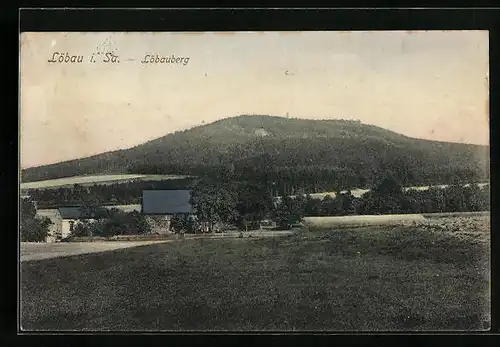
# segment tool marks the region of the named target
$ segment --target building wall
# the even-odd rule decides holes
[[[67,237],[71,234],[71,223],[73,223],[74,227],[81,221],[77,219],[62,219],[61,236],[63,239]],[[91,222],[95,222],[97,220],[93,219],[88,219],[87,221]]]
[[[77,220],[71,219],[63,219],[62,222],[61,232],[61,236],[63,239],[69,236],[71,232],[71,223],[74,223],[75,226],[77,222]]]
[[[53,234],[49,234],[51,235],[48,235],[45,241],[47,243],[52,243],[57,242],[57,237]]]
[[[51,219],[51,220],[53,224],[49,226],[49,235],[47,239],[47,242],[54,242],[59,239],[59,235],[61,235],[62,227],[62,220],[59,218],[55,219]]]
[[[228,227],[225,223],[217,222],[212,225],[212,231],[214,232],[218,232],[229,229],[228,228]],[[199,222],[198,225],[197,231],[204,232],[204,233],[209,232],[210,228],[210,227],[209,223],[203,222]]]
[[[164,234],[168,234],[172,233],[169,228],[170,228],[170,224],[171,216],[169,215],[146,215],[145,217],[147,222],[150,224],[152,233]]]

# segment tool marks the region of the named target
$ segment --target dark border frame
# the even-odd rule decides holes
[[[20,20],[20,31],[196,31],[279,30],[283,31],[296,30],[490,30],[490,116],[497,112],[497,95],[498,57],[500,37],[499,23],[500,13],[497,9],[469,9],[277,9],[198,9],[180,10],[176,9],[144,10],[105,9],[99,10],[55,10],[43,11],[28,9],[18,13]],[[492,232],[492,326],[491,333],[500,331],[499,320],[498,297],[495,284],[498,280],[498,251],[498,236]],[[96,340],[109,344],[110,340],[107,333],[93,333],[97,337],[77,336],[79,342],[95,344]],[[389,334],[382,332],[374,332],[370,338],[364,332],[355,337],[358,343],[375,343],[380,340],[379,335]],[[495,157],[495,117],[490,117],[491,131],[491,159],[490,166],[494,169]],[[12,132],[12,138],[5,137],[8,161],[16,161],[13,152],[14,136],[17,141],[19,137]],[[54,345],[54,338],[38,335],[31,339],[22,338],[23,342],[39,345],[49,341]],[[311,343],[311,339],[304,340],[295,334],[284,332],[279,334],[292,334],[287,341],[280,340],[289,344],[294,342],[298,344]],[[461,346],[474,344],[472,337],[459,334],[454,342]],[[454,333],[435,332],[440,336],[432,336],[439,344],[450,338]],[[127,336],[121,341],[135,346],[140,340],[134,336]],[[11,171],[13,180],[18,180],[18,171],[19,167],[17,162]],[[200,342],[200,335],[189,333],[192,343]],[[493,212],[498,203],[492,192],[491,204]],[[407,333],[411,339],[431,334]],[[201,342],[216,342],[212,337],[206,336]],[[492,229],[496,229],[495,213],[492,213]],[[326,342],[325,336],[317,336],[317,342]],[[13,318],[8,318],[3,321],[13,326]],[[491,175],[491,182],[495,188],[495,175]],[[349,333],[335,333],[348,338]],[[15,301],[10,301],[11,307],[15,308]],[[468,334],[471,335],[487,335],[488,333]],[[331,335],[331,333],[321,333],[318,335]],[[7,216],[16,215],[7,211]],[[208,333],[213,336],[221,333]],[[401,333],[388,333],[393,336]],[[14,188],[13,196],[18,194]],[[10,338],[11,345],[16,343]],[[14,249],[8,247],[8,252]]]
[[[227,9],[142,9],[138,10],[124,9],[106,9],[97,10],[83,9],[54,9],[43,11],[32,9],[20,10],[20,31],[255,31],[335,30],[464,30],[491,29],[496,23],[496,11],[483,9],[450,9],[446,10],[430,9],[289,9],[282,8],[270,9],[233,8]]]

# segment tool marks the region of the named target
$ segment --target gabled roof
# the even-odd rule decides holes
[[[79,207],[62,207],[58,208],[58,210],[59,213],[63,219],[77,219],[79,218],[81,214],[80,209]]]
[[[191,190],[144,190],[142,200],[142,213],[147,214],[166,214],[189,213],[194,213],[194,209],[190,203]]]
[[[83,215],[80,207],[61,207],[57,209],[59,213],[60,214],[62,219],[90,219],[102,217],[106,212],[107,211],[103,209],[99,209],[95,212],[88,215]]]

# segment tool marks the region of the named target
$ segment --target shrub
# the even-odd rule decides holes
[[[170,222],[170,230],[174,232],[174,233],[185,232],[190,233],[194,233],[197,228],[196,222],[195,221],[192,216],[184,214],[179,214],[173,216]]]
[[[20,224],[21,242],[45,242],[49,234],[49,226],[53,223],[50,219],[46,217],[40,218],[36,216],[36,207],[34,203],[29,199],[22,199],[20,208],[21,210],[21,219]]]
[[[130,235],[147,234],[151,232],[151,227],[144,216],[136,211],[128,213],[123,212],[115,209],[116,210],[111,210],[106,218],[103,218],[96,221],[92,221],[84,220],[77,223],[74,230],[71,234],[71,237],[82,237],[95,236],[108,237],[118,235]]]
[[[37,218],[31,218],[21,221],[21,242],[45,242],[49,234],[49,225],[53,223],[47,217],[41,218],[35,217]]]

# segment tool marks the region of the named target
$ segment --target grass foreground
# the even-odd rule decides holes
[[[305,231],[291,235],[272,238],[195,239],[78,256],[25,262],[21,263],[21,324],[24,331],[57,330],[140,331],[161,331],[194,330],[200,331],[307,330],[351,331],[486,330],[490,328],[490,231],[456,235],[405,226],[372,227],[354,229]]]

